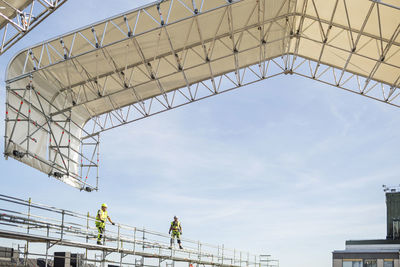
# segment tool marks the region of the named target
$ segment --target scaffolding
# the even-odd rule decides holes
[[[1,55],[22,38],[45,19],[56,10],[64,4],[68,0],[12,0],[14,1],[6,0],[0,0],[0,39],[1,37],[0,55]]]
[[[15,241],[22,241],[26,243],[21,248],[22,261],[27,261],[29,257],[43,257],[47,265],[54,256],[50,255],[49,251],[66,247],[80,251],[84,256],[82,260],[85,266],[106,266],[106,264],[118,264],[118,266],[132,266],[160,267],[179,266],[246,267],[259,267],[276,266],[271,259],[234,249],[228,249],[223,245],[217,246],[187,239],[182,239],[185,249],[180,249],[170,245],[170,235],[122,224],[108,225],[103,237],[104,245],[96,245],[97,231],[95,227],[95,218],[88,213],[86,215],[33,202],[31,199],[27,200],[0,194],[0,238]]]
[[[8,67],[7,82],[5,154],[81,190],[92,191],[98,189],[100,155],[99,150],[100,136],[102,132],[257,82],[284,75],[289,76],[298,75],[400,108],[400,8],[380,0],[200,0],[166,0],[156,2],[101,21],[26,49],[15,56]]]

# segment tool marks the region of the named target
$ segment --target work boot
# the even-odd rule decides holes
[[[179,248],[182,249],[183,249],[182,245],[179,245]]]
[[[97,241],[97,245],[102,245],[101,241]]]

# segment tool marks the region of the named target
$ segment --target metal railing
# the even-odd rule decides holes
[[[167,266],[173,266],[177,262],[188,263],[190,267],[194,264],[224,267],[248,267],[273,266],[263,259],[263,257],[239,250],[227,248],[223,245],[219,246],[183,238],[184,249],[176,249],[170,245],[170,236],[162,233],[123,224],[107,225],[103,238],[104,245],[97,245],[96,241],[98,232],[95,226],[95,218],[88,213],[82,214],[34,202],[0,194],[0,237],[26,241],[24,252],[25,260],[35,253],[29,253],[29,243],[46,243],[46,253],[39,254],[45,257],[46,265],[50,256],[48,250],[54,246],[65,246],[85,249],[85,262],[97,263],[116,262],[106,258],[113,253],[120,253],[119,266],[127,265],[144,266],[144,259],[157,259],[159,263],[153,266],[160,266],[164,261]],[[89,251],[102,251],[101,260],[89,258]],[[123,260],[128,254],[143,259],[133,259],[129,262]]]

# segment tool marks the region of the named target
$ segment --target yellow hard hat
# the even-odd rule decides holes
[[[108,207],[107,204],[104,203],[100,206],[103,207],[107,208]]]

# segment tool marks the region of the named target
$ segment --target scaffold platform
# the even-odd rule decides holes
[[[51,252],[64,247],[69,249],[76,250],[84,255],[85,266],[105,266],[116,263],[120,266],[175,266],[175,264],[186,264],[191,267],[195,266],[238,267],[247,267],[276,266],[276,262],[263,255],[256,255],[234,249],[226,249],[223,245],[217,246],[188,239],[182,239],[185,249],[176,249],[170,246],[170,235],[122,224],[108,225],[103,238],[103,245],[96,245],[97,230],[95,226],[95,218],[89,214],[84,215],[71,211],[57,208],[5,195],[0,195],[0,238],[23,243],[21,254],[27,259],[31,257],[44,257],[46,264],[50,262],[52,257]],[[100,259],[96,256],[96,252],[101,254]]]

